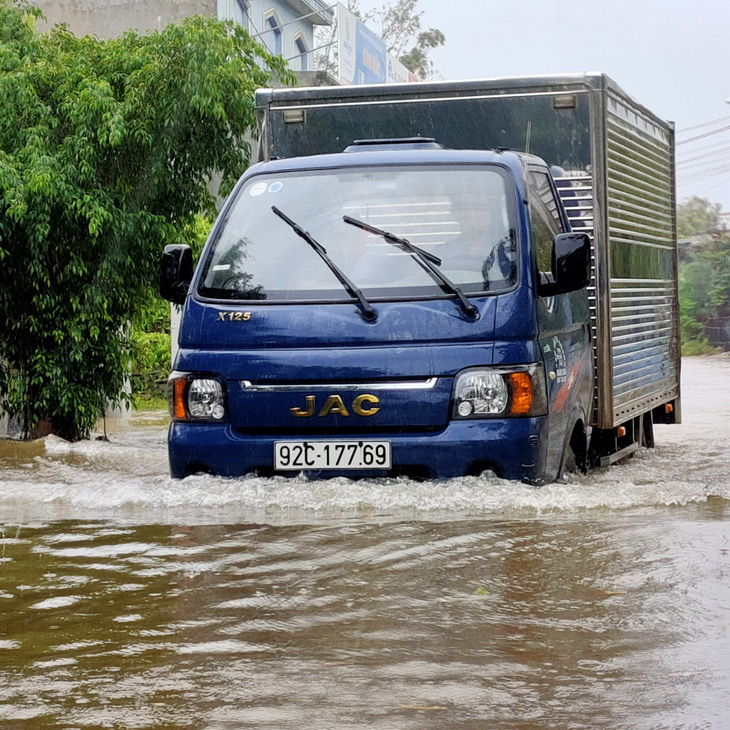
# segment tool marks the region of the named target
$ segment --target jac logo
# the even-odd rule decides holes
[[[303,408],[295,407],[290,409],[292,416],[298,418],[310,418],[316,414],[319,418],[331,415],[336,415],[350,417],[350,410],[357,415],[363,417],[372,417],[381,409],[376,405],[380,402],[377,396],[369,394],[362,394],[356,397],[348,410],[341,396],[334,394],[329,396],[317,413],[316,395],[305,396],[305,404]]]

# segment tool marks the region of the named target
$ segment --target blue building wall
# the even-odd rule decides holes
[[[295,71],[314,70],[314,25],[330,25],[333,19],[332,12],[322,0],[218,0],[218,17],[234,19],[241,23],[261,42],[272,52],[283,56]]]

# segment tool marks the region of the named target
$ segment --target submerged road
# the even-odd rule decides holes
[[[91,441],[72,445],[51,437],[29,444],[0,442],[0,728],[327,728],[348,729],[727,728],[730,703],[730,479],[726,447],[730,441],[730,357],[688,358],[683,363],[683,425],[656,428],[657,447],[619,465],[543,488],[472,478],[437,484],[390,480],[366,482],[193,477],[177,483],[166,476],[165,418],[147,413],[115,428],[110,443]]]

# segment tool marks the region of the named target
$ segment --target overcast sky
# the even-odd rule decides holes
[[[700,135],[711,134],[677,147],[679,198],[697,194],[723,204],[725,210],[730,212],[730,104],[724,103],[730,96],[730,0],[449,0],[420,0],[418,7],[423,10],[422,27],[442,29],[447,43],[431,54],[438,72],[446,80],[591,71],[606,72],[627,92],[659,116],[676,123],[678,142]],[[359,0],[362,10],[382,4],[383,0]],[[682,130],[716,120],[724,120],[687,131]]]

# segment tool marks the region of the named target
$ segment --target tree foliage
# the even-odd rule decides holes
[[[444,44],[445,40],[445,36],[440,30],[434,29],[419,33],[416,40],[416,44],[406,53],[400,57],[400,61],[411,71],[417,75],[421,80],[425,80],[433,75],[434,71],[433,63],[428,54],[430,50]]]
[[[680,314],[682,327],[683,353],[700,352],[714,346],[730,350],[730,234],[719,226],[721,205],[713,203],[704,198],[694,197],[682,202],[678,208],[678,228],[680,237],[705,234],[689,247],[680,264],[679,275]]]
[[[131,372],[131,393],[136,402],[160,396],[164,389],[164,383],[171,369],[171,312],[169,303],[158,297],[152,297],[141,306],[131,327],[130,338],[132,359]],[[198,214],[194,219],[192,227],[186,225],[184,239],[191,248],[194,260],[198,260],[213,224],[213,219]]]
[[[387,51],[398,58],[409,70],[423,80],[433,75],[434,70],[433,63],[428,55],[430,51],[445,44],[445,37],[442,31],[435,29],[422,30],[421,20],[424,12],[416,10],[420,0],[391,0],[366,12],[360,11],[359,0],[349,0],[348,5],[350,10],[365,22],[376,21],[380,26],[380,38],[384,41]]]
[[[709,199],[697,196],[692,196],[681,201],[677,207],[677,222],[678,236],[682,238],[714,232],[720,221],[721,203],[712,203]]]
[[[110,41],[75,37],[62,26],[42,35],[33,29],[39,12],[23,0],[0,0],[0,235],[0,407],[20,419],[27,436],[41,420],[51,421],[55,433],[73,440],[86,436],[109,402],[120,403],[129,364],[129,329],[156,284],[159,255],[164,244],[182,242],[185,228],[199,212],[212,212],[215,204],[208,185],[212,175],[220,174],[224,193],[247,167],[250,150],[245,136],[256,124],[252,90],[268,83],[274,73],[285,82],[292,80],[283,60],[271,55],[240,26],[196,16],[145,37],[131,31]]]

